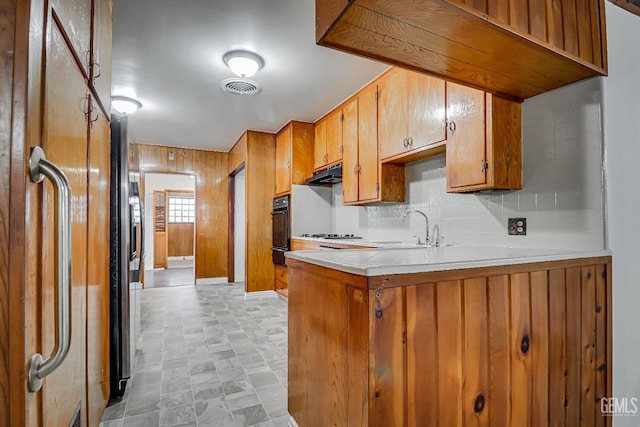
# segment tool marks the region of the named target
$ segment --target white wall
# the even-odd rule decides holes
[[[153,197],[153,191],[170,190],[195,191],[195,178],[191,175],[152,173],[147,173],[145,176],[145,195],[144,199],[145,219],[145,270],[153,270],[153,208],[154,204]]]
[[[638,47],[640,40],[640,18],[605,1],[606,5],[609,70],[609,77],[604,79],[604,120],[608,223],[608,244],[613,253],[613,389],[615,397],[640,397],[640,335],[637,330],[640,320],[640,287],[638,283],[638,265],[640,253],[640,173],[639,169],[640,153],[640,54]],[[615,417],[614,426],[639,426],[639,414],[634,417]]]
[[[245,278],[245,258],[246,250],[245,246],[246,226],[246,215],[245,170],[243,170],[235,176],[235,193],[234,222],[235,226],[234,233],[234,282],[244,282]]]
[[[601,79],[596,78],[556,90],[528,100],[523,104],[523,191],[482,194],[446,194],[446,168],[444,156],[411,164],[406,167],[407,198],[405,204],[385,204],[367,207],[342,207],[342,185],[334,185],[334,232],[339,233],[354,233],[370,240],[414,240],[413,235],[424,235],[424,219],[413,214],[404,226],[398,217],[407,209],[420,209],[429,216],[432,231],[436,223],[441,235],[445,235],[444,243],[478,245],[493,245],[542,248],[600,249],[604,247],[602,180]],[[507,219],[514,217],[527,217],[527,236],[508,236],[507,231]]]

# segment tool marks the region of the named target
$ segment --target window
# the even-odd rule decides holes
[[[193,197],[185,196],[168,196],[168,223],[195,223],[195,200]]]

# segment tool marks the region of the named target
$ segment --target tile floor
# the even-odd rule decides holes
[[[144,278],[145,288],[174,286],[193,285],[194,283],[194,276],[195,272],[193,267],[186,267],[182,268],[174,268],[150,270],[145,271]]]
[[[289,417],[287,409],[287,302],[276,296],[244,297],[244,283],[188,286],[146,289],[142,292],[142,332],[136,364],[123,401],[106,409],[101,427],[212,426],[289,426]]]

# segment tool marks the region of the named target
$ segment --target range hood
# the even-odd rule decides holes
[[[342,182],[342,164],[340,163],[315,172],[314,172],[312,177],[307,179],[305,183],[309,185],[320,185],[333,184]]]

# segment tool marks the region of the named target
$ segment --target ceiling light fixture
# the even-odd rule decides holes
[[[263,58],[253,52],[241,50],[234,50],[226,53],[223,57],[225,63],[233,73],[242,78],[247,78],[252,76],[265,65]]]
[[[129,97],[123,96],[111,96],[112,103],[112,107],[119,112],[123,114],[132,114],[142,107],[142,104],[137,100]]]

